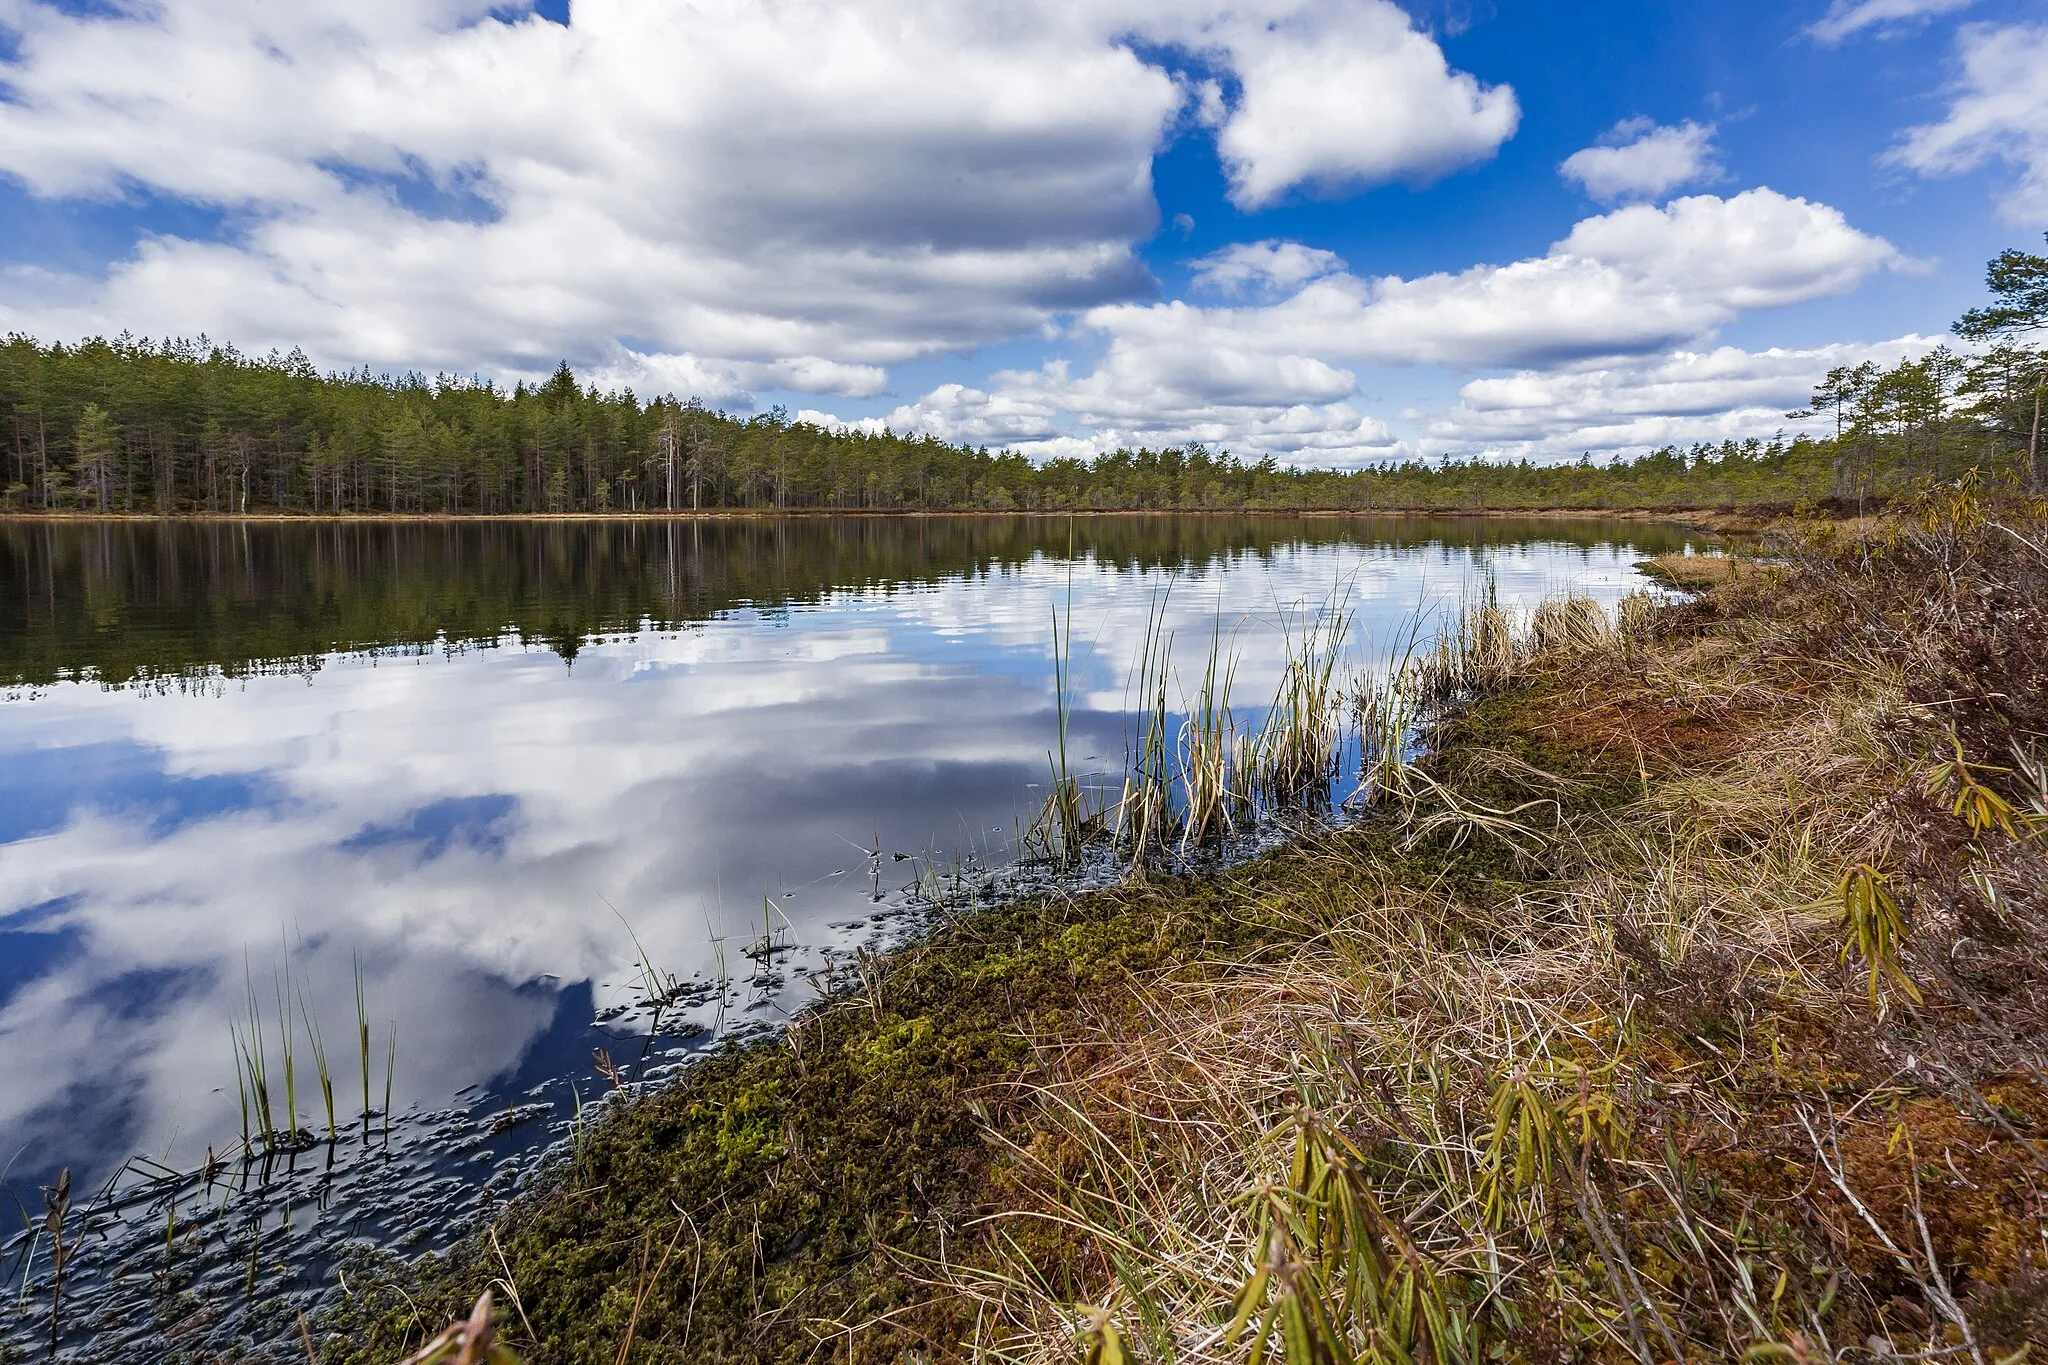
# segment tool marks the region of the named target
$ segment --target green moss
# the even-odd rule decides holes
[[[985,911],[889,958],[879,1015],[864,1002],[843,1002],[801,1020],[799,1047],[777,1040],[729,1050],[696,1066],[668,1090],[607,1113],[550,1189],[521,1203],[499,1224],[499,1238],[540,1346],[522,1342],[536,1361],[612,1360],[648,1269],[675,1243],[669,1266],[647,1294],[635,1328],[635,1359],[884,1359],[956,1339],[963,1328],[947,1305],[926,1303],[904,1268],[962,1245],[961,1227],[988,1206],[991,1170],[981,1114],[1000,1110],[1030,1057],[1026,1039],[1120,1007],[1133,974],[1196,959],[1223,965],[1271,939],[1254,914],[1256,885],[1285,878],[1286,856],[1206,885],[1172,883]],[[350,1276],[361,1292],[327,1326],[348,1339],[333,1360],[383,1360],[397,1353],[415,1312],[383,1286],[399,1272],[424,1318],[450,1317],[503,1269],[472,1245],[420,1267],[361,1268]],[[898,1315],[848,1345],[817,1334],[885,1314]]]

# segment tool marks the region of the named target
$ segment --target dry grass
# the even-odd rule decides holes
[[[889,989],[811,1017],[803,1048],[737,1053],[613,1123],[592,1184],[535,1205],[501,1263],[545,1337],[539,1359],[700,1359],[715,1339],[733,1360],[1351,1363],[1951,1360],[2011,1365],[2048,1354],[2048,565],[2048,510],[1964,487],[1933,491],[1913,514],[1850,536],[1809,535],[1680,604],[1633,598],[1611,620],[1579,603],[1553,603],[1519,632],[1493,602],[1470,603],[1457,633],[1362,700],[1376,795],[1370,820],[1207,883],[1159,878],[1068,902],[995,909],[891,960]],[[1139,852],[1177,827],[1163,650],[1147,650],[1139,772],[1119,816]],[[688,1289],[647,1269],[681,1190],[707,1222]],[[1429,756],[1411,763],[1402,736],[1419,709],[1434,722]]]
[[[1718,587],[1742,573],[1745,566],[1743,560],[1734,556],[1719,554],[1701,555],[1678,553],[1668,553],[1644,560],[1638,567],[1648,576],[1675,588],[1694,590]]]
[[[1128,1359],[1187,1361],[1870,1359],[1872,1353],[1992,1361],[2048,1348],[2048,1097],[2042,981],[2048,938],[2039,691],[2048,638],[1977,610],[1979,600],[2041,601],[2048,584],[2039,509],[1948,504],[1861,543],[1788,545],[1784,568],[1720,576],[1702,602],[1608,620],[1570,601],[1545,608],[1520,639],[1483,603],[1432,662],[1437,697],[1462,691],[1468,706],[1384,825],[1328,842],[1262,911],[1293,926],[1289,948],[1220,976],[1208,968],[1160,975],[1096,1023],[1036,1040],[1035,1066],[998,1108],[1004,1211],[985,1224],[988,1253],[943,1278],[981,1306],[968,1355],[1011,1362],[1065,1361],[1112,1343]]]

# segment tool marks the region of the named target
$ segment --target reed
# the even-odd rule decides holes
[[[316,1076],[322,1098],[330,1147],[338,1141],[338,1133],[333,1082],[323,1037],[316,1012],[312,1007],[308,991],[302,987],[299,993],[299,1011],[316,1069]]]
[[[775,955],[786,947],[785,935],[780,935],[773,925],[773,918],[780,913],[770,896],[762,896],[762,934],[742,950],[743,955],[754,961],[753,983],[758,987],[767,982],[772,975]]]
[[[714,953],[717,994],[717,1002],[713,1027],[713,1035],[722,1035],[723,1025],[731,988],[731,978],[728,961],[725,936],[717,932],[712,922],[709,908],[704,911],[707,936]]]
[[[75,1238],[67,1239],[65,1227],[72,1210],[72,1182],[70,1168],[61,1169],[55,1185],[43,1191],[45,1207],[43,1230],[49,1238],[51,1265],[51,1286],[50,1349],[54,1359],[61,1336],[63,1293],[72,1262],[83,1243],[84,1233]]]
[[[1409,799],[1414,789],[1409,774],[1410,751],[1419,717],[1411,693],[1410,672],[1405,666],[1397,665],[1385,677],[1365,680],[1356,693],[1356,717],[1360,740],[1360,792],[1366,804]]]
[[[1614,629],[1604,610],[1590,597],[1572,593],[1564,597],[1547,599],[1536,608],[1531,625],[1531,647],[1536,651],[1562,656],[1591,654],[1605,649],[1614,639]]]
[[[353,978],[361,1091],[361,1120],[363,1141],[367,1144],[371,1107],[370,1073],[371,1069],[371,1038],[364,976],[358,951],[352,955]]]
[[[231,1055],[235,1065],[241,1132],[241,1144],[245,1157],[252,1152],[251,1146],[249,1070],[245,1063],[244,1048],[237,1025],[231,1018],[229,1022],[231,1041]]]
[[[1239,749],[1231,700],[1239,658],[1233,631],[1227,642],[1220,618],[1212,632],[1201,679],[1194,698],[1183,700],[1186,717],[1180,729],[1178,747],[1179,767],[1181,851],[1220,840],[1234,827],[1237,808],[1244,800],[1238,786]]]
[[[642,1005],[650,1010],[649,1039],[659,1032],[663,1012],[684,993],[685,987],[673,972],[665,972],[659,968],[627,918],[607,899],[600,897],[627,930],[635,951],[635,964]]]
[[[1615,635],[1622,642],[1640,642],[1651,632],[1662,604],[1657,594],[1652,591],[1639,589],[1624,596],[1617,605],[1615,615]]]
[[[272,1106],[269,1068],[263,1039],[264,1025],[247,962],[245,957],[246,1033],[236,1040],[240,1065],[246,1074],[249,1093],[253,1096],[259,1136],[266,1152],[276,1145],[278,1131]]]
[[[1079,864],[1088,835],[1089,819],[1085,811],[1083,787],[1070,769],[1068,744],[1071,715],[1072,621],[1073,598],[1073,550],[1070,537],[1064,607],[1054,607],[1051,618],[1056,720],[1056,744],[1048,754],[1051,790],[1027,839],[1058,869],[1070,870]]]
[[[1127,776],[1117,810],[1116,840],[1131,852],[1133,868],[1141,867],[1150,849],[1165,845],[1172,818],[1168,690],[1172,635],[1165,628],[1165,614],[1173,587],[1170,580],[1150,603],[1135,676],[1136,730],[1126,732]]]
[[[386,1066],[383,1091],[382,1130],[384,1139],[388,1143],[392,1119],[392,1099],[396,1060],[397,1026],[395,1019],[389,1022],[387,1041]]]
[[[286,995],[290,980],[288,955],[282,973],[274,975],[273,984],[276,994],[276,1019],[285,1093],[285,1125],[281,1133],[288,1151],[296,1147],[299,1130],[298,1112],[296,1106],[295,1037],[291,1014],[286,1005]]]
[[[1285,665],[1272,705],[1252,747],[1252,780],[1268,799],[1283,805],[1311,804],[1327,796],[1336,761],[1345,693],[1339,671],[1350,626],[1350,613],[1335,600],[1314,613],[1283,614],[1281,624]]]
[[[1438,705],[1468,695],[1485,696],[1501,691],[1515,679],[1525,655],[1510,616],[1499,604],[1496,584],[1489,578],[1483,596],[1466,602],[1449,628],[1440,633],[1433,647],[1415,669],[1419,695]]]

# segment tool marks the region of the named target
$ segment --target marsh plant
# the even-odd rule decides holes
[[[1132,687],[1136,705],[1126,709],[1128,771],[1116,813],[1115,836],[1118,843],[1132,852],[1134,866],[1140,866],[1148,851],[1168,842],[1173,821],[1171,739],[1168,694],[1173,636],[1165,627],[1165,615],[1172,589],[1170,581],[1155,597],[1149,608]]]
[[[1205,661],[1193,697],[1183,697],[1184,720],[1178,734],[1181,846],[1183,852],[1193,846],[1215,843],[1235,826],[1238,807],[1247,804],[1244,786],[1247,777],[1245,753],[1239,744],[1231,700],[1240,656],[1234,638],[1226,638],[1220,619],[1212,633]]]
[[[1184,677],[1176,664],[1175,637],[1164,625],[1170,585],[1153,600],[1127,694],[1125,771],[1120,799],[1099,832],[1127,853],[1134,871],[1167,852],[1183,857],[1277,813],[1329,805],[1339,759],[1358,717],[1357,700],[1370,685],[1347,660],[1351,620],[1341,603],[1283,613],[1277,633],[1280,680],[1269,704],[1248,716],[1238,703],[1238,677],[1252,648],[1241,623],[1226,623],[1219,612],[1202,646],[1199,666]],[[1397,706],[1377,711],[1377,724],[1407,726],[1408,710]],[[1405,741],[1383,745],[1378,762],[1400,762],[1409,751]]]
[[[321,1107],[318,1116],[330,1155],[340,1141],[343,1122],[333,1069],[314,995],[309,986],[294,979],[288,948],[275,970],[268,1002],[258,991],[253,970],[246,962],[244,1016],[229,1025],[241,1124],[241,1148],[245,1161],[292,1155],[321,1143],[320,1134],[301,1122],[298,1088],[300,1056],[311,1058]],[[372,1120],[380,1117],[387,1137],[397,1052],[395,1020],[387,1030],[381,1110],[372,1104],[372,1030],[360,956],[352,958],[356,1048],[360,1103],[355,1120],[365,1145],[370,1140]]]
[[[1709,604],[1639,600],[1610,617],[1582,598],[1545,603],[1520,626],[1489,596],[1468,604],[1415,667],[1365,691],[1368,767],[1430,698],[1453,698],[1426,757],[1379,780],[1408,785],[1380,824],[1312,841],[1257,886],[1287,950],[1169,970],[1130,986],[1142,999],[1035,1051],[999,1130],[1010,1196],[983,1261],[962,1255],[946,1282],[973,1303],[974,1338],[991,1360],[1054,1363],[1084,1348],[1149,1362],[1474,1362],[1493,1359],[2020,1362],[2048,1343],[2039,1199],[2044,1090],[2038,982],[2048,935],[2048,795],[2039,779],[2048,715],[2047,507],[1951,490],[1852,543],[1804,531],[1775,546],[1777,563],[1722,577]]]
[[[1245,766],[1249,783],[1269,800],[1282,805],[1318,801],[1327,796],[1341,742],[1346,692],[1356,685],[1342,670],[1351,621],[1350,612],[1338,601],[1313,612],[1284,613],[1281,621],[1283,668],[1278,690],[1252,743]]]

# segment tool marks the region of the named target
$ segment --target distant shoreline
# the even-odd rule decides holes
[[[1767,507],[1748,510],[1634,507],[1630,508],[1362,508],[1062,509],[916,509],[734,508],[545,513],[326,513],[262,511],[244,513],[47,510],[0,510],[0,523],[408,524],[515,523],[644,523],[873,519],[877,520],[1030,518],[1048,520],[1060,519],[1261,517],[1326,520],[1344,519],[1390,521],[1425,519],[1623,521],[1677,524],[1713,531],[1752,531],[1781,518],[1787,509]]]

